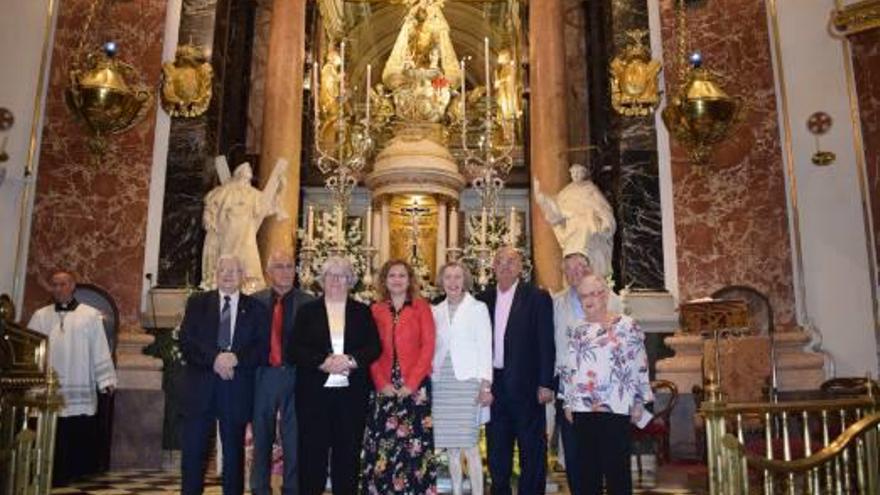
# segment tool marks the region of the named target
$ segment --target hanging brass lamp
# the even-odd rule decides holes
[[[740,98],[729,96],[721,86],[720,75],[703,67],[702,56],[697,52],[693,53],[688,61],[685,56],[687,41],[684,0],[679,1],[679,48],[678,73],[679,87],[672,92],[670,101],[662,113],[662,119],[673,138],[688,149],[690,159],[694,164],[705,165],[709,160],[713,146],[727,139],[737,124],[742,120],[743,104]]]
[[[143,79],[134,67],[117,59],[117,46],[115,42],[104,43],[99,50],[84,53],[83,47],[100,2],[97,0],[92,3],[69,74],[69,85],[65,93],[66,102],[73,113],[88,129],[90,136],[88,145],[91,152],[98,156],[103,155],[107,149],[106,136],[123,132],[133,127],[144,118],[154,99],[151,89],[139,83]]]

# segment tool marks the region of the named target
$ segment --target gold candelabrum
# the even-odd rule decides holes
[[[678,8],[678,74],[679,87],[672,93],[672,97],[667,107],[662,112],[663,121],[673,138],[688,149],[690,159],[694,164],[705,165],[709,160],[713,146],[727,139],[743,116],[743,101],[739,98],[730,96],[722,89],[719,74],[702,67],[702,57],[698,52],[691,55],[688,64],[687,49],[687,27],[684,0],[680,0]]]
[[[144,119],[154,100],[153,91],[147,86],[140,83],[143,79],[138,71],[132,66],[116,58],[117,50],[116,42],[107,42],[100,49],[85,53],[83,48],[100,1],[95,1],[91,5],[69,74],[69,85],[65,93],[66,101],[71,110],[78,119],[84,123],[90,133],[89,146],[90,151],[97,156],[103,155],[107,148],[106,135],[121,133],[133,127]]]
[[[333,63],[338,64],[338,89],[336,89],[335,104],[323,109],[320,100],[321,84],[332,81],[320,81],[318,62],[313,63],[312,90],[314,109],[314,147],[316,154],[316,165],[324,177],[325,186],[331,193],[335,203],[346,212],[353,188],[357,186],[362,177],[375,144],[370,131],[371,105],[369,91],[372,73],[370,64],[366,68],[365,113],[363,118],[359,120],[354,111],[349,109],[345,65],[346,43],[342,40],[337,60]],[[330,51],[334,58],[337,56],[335,51]]]
[[[464,58],[460,62],[461,79],[460,88],[460,104],[461,126],[460,135],[462,168],[481,199],[482,207],[491,211],[495,209],[499,195],[505,186],[505,181],[513,165],[512,151],[515,145],[515,122],[511,119],[506,119],[498,113],[493,112],[492,75],[490,68],[489,38],[484,38],[484,56],[486,84],[484,114],[480,121],[476,149],[470,145],[465,86],[466,64]]]

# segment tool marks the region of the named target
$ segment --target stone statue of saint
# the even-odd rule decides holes
[[[285,174],[287,167],[287,161],[280,158],[262,192],[251,184],[253,174],[250,164],[246,162],[237,167],[230,178],[225,160],[219,156],[215,163],[222,183],[210,191],[204,200],[203,225],[206,231],[202,259],[202,289],[213,289],[216,285],[214,270],[218,257],[225,254],[235,254],[241,261],[245,270],[243,287],[248,293],[265,287],[262,265],[257,244],[257,232],[265,217],[275,215],[280,219],[285,219],[289,216],[280,201],[286,184]]]
[[[534,195],[546,221],[552,225],[554,233],[563,252],[563,256],[574,253],[581,253],[587,256],[596,274],[606,276],[612,272],[612,259],[613,239],[616,228],[616,223],[611,206],[595,184],[586,179],[587,171],[583,165],[573,164],[570,168],[572,182],[565,186],[555,197],[550,197],[541,192],[539,180],[534,180]]]

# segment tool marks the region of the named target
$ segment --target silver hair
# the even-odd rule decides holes
[[[464,289],[469,292],[473,289],[473,277],[468,267],[463,263],[459,261],[450,261],[441,266],[438,271],[437,280],[437,285],[442,286],[442,279],[444,274],[447,269],[455,267],[459,267],[462,269],[464,276]]]
[[[573,252],[564,256],[562,261],[561,266],[564,270],[565,261],[571,258],[579,257],[579,258],[583,259],[587,266],[592,269],[592,264],[589,258],[586,254],[579,252]]]
[[[594,273],[593,274],[587,275],[580,281],[579,286],[584,284],[588,281],[595,281],[602,289],[605,294],[611,294],[611,290],[607,283],[606,279]]]
[[[335,269],[344,272],[346,279],[346,284],[349,289],[353,288],[357,280],[352,263],[348,258],[339,256],[328,256],[322,265],[319,278],[322,288],[324,285],[324,279],[328,272]]]
[[[241,260],[237,255],[233,254],[226,253],[219,256],[216,263],[216,268],[219,273],[220,264],[226,261],[233,261],[236,265],[239,271],[243,274],[244,272],[244,265]]]

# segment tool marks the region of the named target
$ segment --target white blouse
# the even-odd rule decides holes
[[[450,354],[456,379],[463,381],[473,379],[492,381],[492,328],[488,310],[485,304],[466,292],[462,301],[451,316],[448,301],[444,301],[432,307],[436,330],[435,352],[433,362],[433,370],[439,370],[448,353]]]
[[[330,302],[325,299],[325,306],[328,317],[331,345],[334,354],[344,354],[344,343],[345,315],[346,301],[336,302]],[[325,382],[324,386],[329,388],[338,387],[347,387],[349,383],[347,375],[343,374],[330,374]]]

